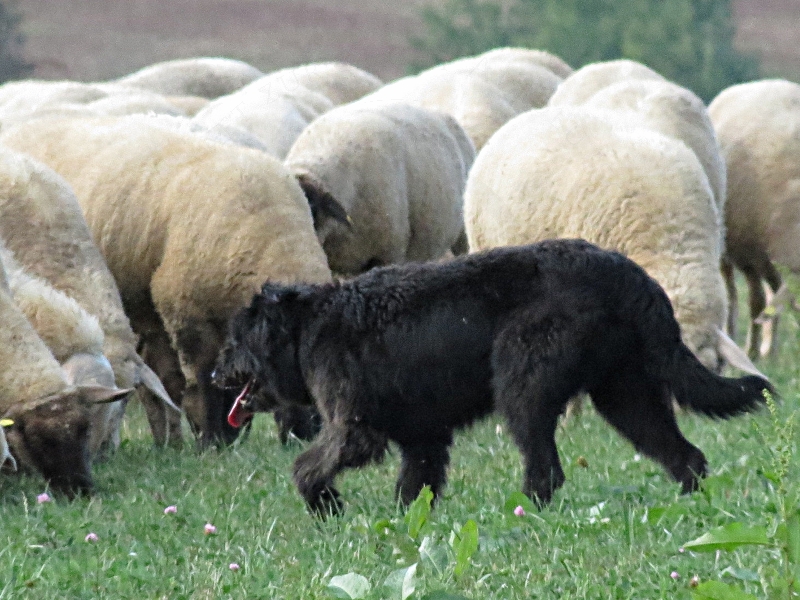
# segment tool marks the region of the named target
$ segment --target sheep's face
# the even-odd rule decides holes
[[[279,405],[310,404],[311,400],[305,386],[297,359],[297,327],[292,309],[297,296],[293,289],[276,287],[254,297],[252,304],[238,312],[231,321],[228,336],[219,354],[213,376],[214,383],[219,387],[240,390],[229,418],[229,423],[234,426],[246,422],[253,413],[270,411]]]
[[[19,466],[28,471],[38,471],[47,479],[54,490],[62,492],[71,498],[78,494],[90,492],[93,484],[91,474],[89,443],[90,435],[91,407],[94,403],[112,401],[128,394],[131,390],[120,390],[98,386],[79,386],[69,388],[61,393],[36,401],[22,403],[11,408],[3,417],[13,422],[4,429],[9,447]]]

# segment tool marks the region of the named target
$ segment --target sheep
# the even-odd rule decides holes
[[[213,99],[232,93],[265,74],[262,71],[242,61],[218,57],[198,57],[192,58],[171,60],[153,64],[128,75],[116,79],[112,83],[149,90],[168,96],[198,96],[204,98]]]
[[[502,63],[519,62],[539,66],[546,68],[560,78],[564,79],[570,76],[574,71],[564,60],[557,56],[548,52],[536,49],[532,49],[519,47],[499,47],[487,51],[474,57],[484,62],[497,61]]]
[[[464,205],[467,236],[472,251],[498,246],[529,243],[553,237],[581,237],[600,246],[622,252],[642,266],[664,288],[672,301],[687,344],[706,367],[716,371],[723,367],[723,357],[740,367],[745,356],[732,354],[722,331],[727,313],[726,295],[719,267],[723,247],[722,220],[706,175],[695,154],[682,142],[636,124],[627,114],[580,107],[548,107],[519,115],[500,129],[480,152],[470,172],[466,186]],[[756,369],[745,360],[744,367],[754,373]]]
[[[478,151],[495,131],[512,117],[529,109],[544,106],[557,87],[561,79],[543,67],[518,61],[503,61],[496,58],[485,59],[480,55],[436,66],[415,76],[406,77],[390,83],[365,98],[371,100],[403,102],[431,110],[435,110],[449,114],[462,126]]]
[[[324,96],[335,106],[352,102],[380,88],[384,84],[381,80],[372,74],[353,65],[342,62],[318,62],[281,69],[268,74],[267,77],[274,81],[281,81],[305,87]]]
[[[302,130],[315,118],[335,106],[353,101],[379,88],[382,81],[367,72],[345,63],[329,62],[309,64],[278,70],[258,79],[234,93],[214,100],[195,115],[195,121],[214,130],[221,126],[232,126],[246,131],[256,136],[273,156],[283,159]]]
[[[685,143],[697,156],[709,180],[720,215],[724,213],[727,174],[714,127],[702,100],[690,90],[669,81],[654,79],[629,79],[610,84],[585,100],[582,105],[590,108],[625,111],[627,118],[634,119],[637,125],[649,128]]]
[[[761,406],[771,385],[762,377],[723,378],[706,369],[686,347],[666,293],[641,267],[618,253],[604,251],[582,240],[552,240],[527,246],[498,248],[440,263],[413,263],[376,269],[340,284],[291,286],[269,283],[233,320],[215,371],[216,384],[242,389],[230,414],[233,424],[276,401],[283,404],[316,405],[324,421],[319,436],[294,462],[293,478],[310,511],[324,517],[343,508],[334,480],[343,469],[361,467],[384,456],[389,439],[399,446],[402,460],[395,494],[407,506],[427,484],[437,498],[443,490],[453,433],[496,410],[503,415],[524,460],[523,492],[544,506],[565,480],[555,441],[556,423],[568,400],[581,389],[589,393],[599,413],[640,451],[658,461],[681,486],[683,494],[697,489],[708,468],[704,454],[681,435],[669,399],[674,395],[680,405],[709,416],[726,418]]]
[[[306,128],[292,147],[284,163],[297,178],[311,205],[316,230],[332,271],[344,275],[352,275],[378,265],[414,260],[438,259],[450,250],[458,252],[463,243],[462,194],[467,172],[475,155],[472,144],[460,126],[450,116],[404,104],[369,101],[365,99],[335,108],[319,117]],[[326,210],[325,202],[343,209],[344,213]]]
[[[233,127],[246,131],[254,136],[266,147],[269,154],[279,159],[283,159],[299,135],[312,120],[333,107],[332,102],[323,95],[295,82],[265,76],[234,93],[214,100],[198,112],[193,119],[197,123],[212,130],[221,127]]]
[[[54,489],[71,497],[78,493],[89,493],[93,486],[90,461],[91,409],[95,404],[119,400],[132,391],[97,385],[71,384],[66,373],[13,300],[4,269],[0,263],[0,386],[0,419],[8,446],[16,463],[25,470],[38,470]]]
[[[280,162],[264,153],[158,125],[157,120],[144,116],[101,119],[39,119],[22,123],[2,133],[1,142],[44,161],[68,181],[75,192],[97,244],[115,278],[126,312],[148,355],[146,359],[167,382],[166,373],[183,394],[169,390],[174,399],[180,399],[201,446],[232,440],[236,433],[224,421],[225,408],[234,401],[209,385],[210,371],[225,332],[227,320],[265,280],[323,282],[332,279],[325,255],[315,234],[310,208],[296,180]]]
[[[796,272],[800,272],[800,254],[797,243],[800,226],[800,84],[779,79],[769,79],[735,85],[722,91],[709,105],[709,114],[715,128],[728,171],[727,199],[724,216],[727,233],[727,254],[731,263],[725,273],[732,310],[730,333],[735,336],[736,294],[734,266],[744,272],[749,292],[750,318],[746,347],[751,357],[769,354],[774,348],[774,331],[762,338],[762,326],[759,317],[767,304],[762,281],[778,296],[785,296],[785,288],[780,274],[773,263],[778,263]]]
[[[6,274],[8,284],[13,300],[62,367],[70,384],[87,384],[92,383],[115,388],[115,379],[111,365],[103,353],[104,334],[96,317],[90,315],[73,299],[52,287],[46,282],[26,272],[16,260],[10,250],[0,244],[0,261]],[[92,459],[99,455],[104,443],[114,435],[112,429],[116,424],[112,405],[101,404],[90,407],[92,412],[89,443],[89,452]]]
[[[663,76],[641,63],[627,59],[618,59],[587,64],[579,69],[563,80],[549,100],[548,106],[580,105],[593,95],[602,89],[616,82],[633,79],[667,81]]]
[[[159,379],[136,352],[137,338],[124,311],[116,283],[92,237],[77,199],[66,181],[45,165],[0,145],[0,236],[25,270],[76,301],[83,309],[98,319],[104,335],[102,351],[112,365],[114,380],[120,388],[140,388],[139,396],[146,408],[157,445],[165,444],[168,433],[173,444],[179,442],[179,418],[167,392]],[[122,402],[109,405],[109,450],[119,445],[119,426],[125,406]],[[171,431],[165,431],[167,414],[171,415]]]

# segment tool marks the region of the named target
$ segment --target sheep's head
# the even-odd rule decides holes
[[[293,312],[303,292],[297,288],[265,284],[261,294],[255,296],[250,306],[242,309],[231,320],[228,336],[219,354],[213,376],[214,384],[222,388],[241,390],[229,415],[229,423],[236,427],[249,420],[253,413],[270,411],[279,405],[311,404],[311,400],[303,380],[297,360],[297,315]]]
[[[131,391],[101,386],[70,386],[58,394],[37,400],[19,403],[8,410],[3,417],[7,425],[4,429],[11,452],[21,469],[39,471],[49,482],[53,489],[64,493],[71,498],[77,494],[90,492],[93,484],[91,474],[89,441],[91,430],[92,405],[120,400]]]

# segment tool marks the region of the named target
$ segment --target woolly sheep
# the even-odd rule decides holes
[[[471,251],[505,245],[519,245],[556,237],[580,237],[608,249],[619,250],[639,264],[662,285],[671,299],[686,342],[704,365],[718,371],[722,365],[719,331],[724,324],[727,305],[719,264],[722,247],[721,217],[713,200],[708,180],[696,156],[683,143],[646,128],[631,125],[627,115],[584,108],[564,107],[529,111],[516,117],[500,129],[480,152],[469,175],[465,193],[465,223]]]
[[[517,61],[484,60],[479,56],[462,59],[436,66],[415,76],[406,77],[390,83],[364,99],[368,100],[405,102],[416,106],[449,114],[461,125],[478,151],[496,130],[514,116],[529,109],[544,106],[557,87],[561,79],[545,68]]]
[[[98,319],[104,335],[103,352],[111,364],[115,381],[120,388],[141,388],[139,395],[148,413],[157,443],[164,444],[164,404],[171,405],[170,398],[159,379],[136,352],[137,339],[125,314],[116,283],[92,237],[74,193],[65,180],[45,165],[24,155],[0,146],[0,235],[25,270],[76,301],[83,309]],[[118,445],[119,426],[125,403],[108,405],[110,442],[111,447]]]
[[[573,69],[564,60],[557,56],[548,52],[536,49],[532,49],[519,47],[500,47],[485,52],[475,57],[483,61],[497,61],[503,63],[518,62],[545,67],[561,79],[565,79],[573,73]]]
[[[709,105],[709,113],[716,130],[728,173],[728,183],[725,216],[727,235],[727,253],[731,263],[725,274],[729,289],[732,314],[736,314],[736,291],[733,266],[744,272],[749,291],[750,321],[746,347],[752,357],[768,353],[774,348],[773,331],[762,340],[762,327],[757,316],[765,309],[766,299],[762,282],[766,281],[772,292],[778,292],[783,287],[782,278],[772,262],[783,265],[796,272],[800,272],[800,126],[800,85],[785,80],[769,79],[735,85],[722,91]],[[735,331],[733,318],[730,331]]]
[[[686,88],[665,80],[651,79],[632,79],[610,84],[587,99],[582,105],[592,108],[622,111],[638,125],[649,128],[685,143],[697,156],[709,180],[719,211],[723,214],[726,192],[726,169],[714,128],[703,101],[695,94]]]
[[[71,385],[61,366],[13,300],[4,270],[0,264],[0,365],[0,416],[9,448],[19,466],[28,470],[37,470],[48,480],[53,488],[71,496],[79,492],[89,492],[92,487],[89,441],[91,433],[91,407],[98,403],[117,400],[131,392],[97,385]]]
[[[382,82],[367,72],[344,62],[315,63],[282,69],[271,73],[253,82],[234,93],[217,99],[198,112],[194,118],[197,122],[214,130],[222,126],[232,126],[253,134],[266,146],[269,153],[279,158],[284,158],[291,146],[302,131],[313,119],[335,106],[353,101],[379,88]]]
[[[590,97],[605,87],[617,82],[632,79],[666,81],[664,77],[648,67],[638,62],[626,59],[620,59],[587,64],[574,72],[561,83],[549,100],[549,106],[578,105],[583,103]]]
[[[198,57],[200,58],[177,59],[153,64],[116,80],[113,82],[128,86],[146,89],[168,96],[196,96],[212,99],[232,93],[265,74],[260,70],[242,61],[217,57]]]
[[[315,235],[309,206],[298,184],[281,163],[266,154],[230,144],[219,144],[199,136],[160,127],[147,117],[137,116],[113,119],[39,119],[18,125],[2,134],[2,142],[47,162],[73,186],[89,225],[115,279],[134,330],[140,334],[159,375],[168,371],[186,379],[182,405],[203,446],[219,440],[229,441],[235,432],[224,423],[226,409],[234,400],[210,385],[210,372],[231,314],[246,303],[265,280],[323,282],[332,279],[325,256]]]
[[[269,154],[278,158],[284,158],[298,136],[313,119],[334,106],[326,97],[299,84],[266,76],[234,93],[214,100],[196,114],[193,120],[206,128],[233,127],[244,130],[253,135],[266,147]]]
[[[458,252],[458,242],[463,241],[462,194],[467,172],[474,158],[473,147],[461,127],[449,116],[404,104],[360,101],[333,109],[319,117],[304,130],[287,156],[285,164],[298,179],[312,207],[316,229],[332,270],[347,275],[358,273],[374,266],[407,261],[437,259],[451,249]],[[323,204],[331,200],[343,209],[351,223],[342,223],[342,215],[326,214]]]
[[[111,365],[103,353],[104,335],[97,319],[81,308],[75,300],[52,287],[46,282],[26,272],[16,260],[10,250],[0,244],[0,261],[6,274],[8,285],[14,301],[64,370],[69,384],[88,384],[92,383],[115,388],[115,379]],[[89,453],[93,457],[97,456],[104,442],[113,435],[114,417],[109,405],[103,404],[90,407],[92,412],[89,443]]]
[[[384,84],[381,80],[372,74],[353,65],[342,62],[319,62],[280,69],[267,75],[272,81],[282,81],[305,87],[324,96],[335,106],[352,102],[380,88]]]

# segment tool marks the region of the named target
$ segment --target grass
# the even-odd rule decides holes
[[[424,544],[411,599],[445,589],[454,598],[534,598],[689,598],[689,579],[731,581],[759,597],[770,597],[769,571],[780,559],[773,549],[755,546],[730,553],[693,554],[680,547],[709,529],[734,521],[764,526],[776,513],[774,485],[759,473],[770,469],[775,429],[767,411],[722,422],[681,414],[682,431],[707,454],[712,474],[704,491],[684,497],[656,464],[640,457],[591,410],[560,429],[558,440],[567,481],[547,509],[517,517],[508,508],[522,481],[519,454],[498,420],[490,419],[456,437],[448,487],[416,540],[404,533],[401,514],[392,497],[398,456],[390,456],[383,464],[345,473],[338,483],[348,506],[343,517],[322,522],[310,518],[291,482],[291,464],[299,447],[281,448],[270,417],[257,418],[251,437],[229,449],[198,454],[191,449],[154,451],[140,406],[132,404],[118,454],[94,469],[98,490],[92,499],[36,503],[45,486],[39,477],[0,477],[0,599],[53,598],[268,598],[333,598],[327,585],[333,576],[358,573],[372,586],[367,598],[401,598],[401,589],[382,586],[391,573],[419,558],[419,545]],[[762,365],[784,397],[778,413],[781,420],[797,410],[799,328],[792,318],[784,319],[779,357]],[[457,575],[451,547],[454,533],[470,519],[478,524],[479,548],[462,574]],[[800,481],[796,460],[786,481]],[[216,535],[203,534],[206,522],[217,526]],[[99,536],[96,543],[84,541],[90,531]],[[163,514],[167,505],[177,505],[176,514]],[[789,440],[796,456],[798,440]],[[387,524],[398,530],[387,535]]]

